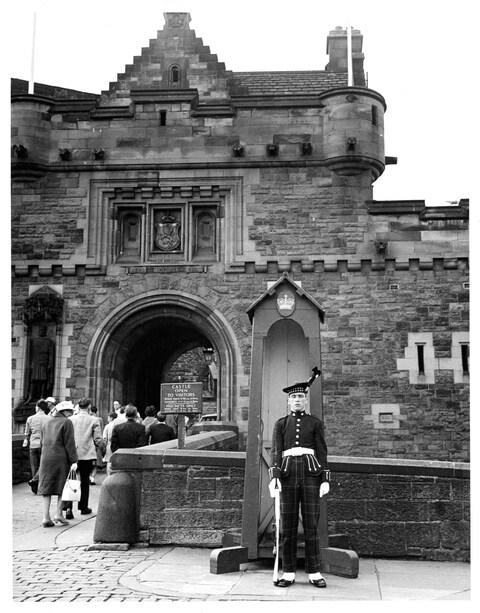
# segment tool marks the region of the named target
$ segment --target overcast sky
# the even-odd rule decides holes
[[[424,0],[393,2],[386,0],[237,0],[84,0],[77,2],[62,0],[22,0],[8,6],[7,61],[9,76],[30,79],[33,12],[36,11],[35,81],[96,93],[103,91],[163,27],[165,11],[186,11],[192,15],[191,27],[230,70],[323,70],[327,62],[326,37],[337,25],[357,27],[363,33],[365,61],[369,87],[381,93],[388,103],[385,121],[385,154],[399,158],[397,166],[389,166],[374,185],[374,199],[423,199],[433,205],[470,197],[473,181],[474,138],[471,114],[474,106],[473,85],[478,73],[473,47],[478,27],[473,0],[437,1]]]

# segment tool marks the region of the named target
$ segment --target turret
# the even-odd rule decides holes
[[[48,157],[50,146],[50,134],[51,130],[50,111],[53,101],[47,97],[12,92],[11,118],[12,136],[12,179],[34,179],[43,174],[45,165],[48,161]]]
[[[384,113],[387,107],[383,98],[379,93],[367,88],[355,87],[347,87],[330,90],[321,96],[321,100],[325,105],[323,132],[324,138],[324,153],[327,165],[334,171],[341,175],[354,175],[371,170],[373,182],[381,175],[385,166],[384,143]]]

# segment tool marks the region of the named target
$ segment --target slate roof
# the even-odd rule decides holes
[[[287,95],[318,94],[334,88],[347,86],[347,73],[339,73],[323,71],[267,71],[263,72],[234,72],[230,78],[229,89],[231,95],[242,96]]]

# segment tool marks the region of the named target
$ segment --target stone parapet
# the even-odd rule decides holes
[[[355,551],[361,556],[396,557],[435,560],[468,561],[470,556],[469,531],[470,510],[469,493],[470,464],[465,463],[343,456],[330,456],[329,465],[332,470],[332,488],[328,499],[329,533],[344,534]],[[151,545],[170,544],[210,547],[221,547],[224,533],[241,528],[242,518],[245,452],[212,451],[191,448],[204,445],[221,447],[235,434],[214,432],[187,437],[188,449],[175,449],[176,441],[133,450],[125,450],[115,453],[112,465],[114,469],[135,472],[141,483],[140,538]]]

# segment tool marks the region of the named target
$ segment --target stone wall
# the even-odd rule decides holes
[[[392,557],[466,561],[470,558],[469,528],[469,465],[458,463],[332,456],[329,463],[332,469],[332,490],[328,498],[329,534],[344,534],[353,548],[360,556]],[[174,544],[202,547],[221,547],[224,532],[241,529],[244,480],[245,452],[204,451],[203,445],[210,440],[209,446],[221,447],[231,440],[232,433],[205,433],[190,437],[190,442],[201,450],[187,449],[179,450],[170,442],[136,450],[124,450],[115,454],[112,466],[116,470],[124,470],[135,474],[140,488],[140,540],[151,545]]]
[[[453,333],[467,331],[469,324],[469,291],[462,286],[468,276],[467,271],[442,269],[435,272],[413,268],[405,271],[369,270],[355,272],[339,268],[334,271],[294,272],[294,277],[325,308],[326,316],[321,332],[324,410],[329,449],[332,454],[397,457],[452,461],[469,461],[469,377],[459,384],[455,382],[453,369],[439,368],[434,370],[434,383],[411,383],[409,370],[398,369],[398,360],[403,359],[409,343],[409,335],[427,331],[431,333],[432,347],[436,360],[451,357]],[[86,358],[92,336],[84,332],[90,327],[93,335],[101,324],[103,317],[123,299],[149,291],[178,291],[193,295],[202,295],[206,303],[221,312],[234,330],[242,361],[239,374],[249,377],[251,329],[245,309],[265,290],[267,281],[277,280],[279,274],[278,265],[271,273],[234,275],[190,273],[184,276],[161,274],[130,274],[118,271],[113,275],[83,277],[81,285],[77,276],[63,278],[63,296],[68,306],[68,320],[73,326],[70,365],[73,374],[67,380],[73,398],[90,394],[86,382]],[[21,305],[26,300],[32,279],[26,277],[16,279],[12,299],[14,303],[14,320],[21,319]],[[246,432],[249,402],[249,385],[242,385],[238,391],[238,404],[232,416]],[[385,426],[379,422],[374,408],[388,404],[395,420]],[[41,288],[42,278],[34,281]],[[400,289],[390,289],[396,283]]]
[[[411,474],[374,474],[366,472],[334,472],[332,488],[328,501],[329,523],[329,532],[346,534],[354,550],[361,556],[416,558],[420,559],[468,561],[470,557],[470,502],[468,478],[447,476],[445,471],[440,470],[438,475],[428,475],[432,470],[427,464],[418,462]],[[405,468],[405,473],[413,470],[411,466]]]

